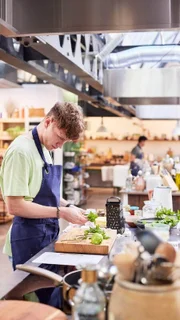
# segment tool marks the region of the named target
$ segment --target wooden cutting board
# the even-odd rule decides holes
[[[87,239],[73,240],[76,238],[80,235],[84,235],[84,230],[79,228],[75,228],[70,231],[61,235],[55,244],[55,251],[58,252],[78,253],[97,254],[108,254],[110,251],[113,245],[117,235],[117,231],[115,230],[108,229],[105,231],[107,236],[111,237],[105,241],[104,239],[100,245],[96,245],[92,244],[91,243],[89,239]]]

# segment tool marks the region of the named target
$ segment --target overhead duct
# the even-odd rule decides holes
[[[149,69],[143,68],[141,69],[132,70],[128,69],[114,69],[104,71],[104,95],[108,97],[109,96],[116,98],[126,98],[126,103],[131,105],[131,99],[138,98],[148,99],[151,98],[180,98],[180,85],[179,87],[180,79],[180,68],[161,68]]]
[[[104,61],[105,58],[120,44],[124,38],[124,35],[122,34],[117,34],[115,38],[111,39],[103,48],[96,56],[96,58],[97,58]]]
[[[131,104],[136,105],[136,117],[143,119],[180,119],[180,96],[180,69],[176,68],[160,68],[158,69],[139,69],[133,70],[125,69],[105,70],[104,75],[104,92],[105,96],[110,96],[117,98],[118,102],[125,103],[129,105]],[[174,105],[170,105],[172,101]],[[144,101],[146,105],[143,105]]]
[[[0,88],[16,88],[20,87],[17,82],[17,70],[3,62],[4,61],[0,61]]]
[[[127,105],[135,106],[140,105],[177,105],[179,104],[180,106],[180,98],[169,98],[165,97],[161,98],[155,97],[151,98],[143,97],[145,98],[141,97],[143,98],[117,98],[117,101],[124,107]]]
[[[110,69],[119,68],[125,68],[130,66],[134,64],[145,63],[149,62],[153,63],[154,62],[155,64],[159,62],[163,63],[174,62],[180,62],[180,46],[176,45],[170,45],[168,46],[154,46],[138,47],[116,53],[111,53],[105,61],[105,67]]]
[[[136,106],[136,117],[138,117],[139,119],[154,120],[152,119],[161,120],[171,120],[180,119],[180,105],[152,105],[148,105],[144,106]]]
[[[6,31],[9,27],[9,35],[12,36],[12,32],[21,35],[59,34],[91,33],[114,32],[134,30],[151,30],[176,28],[180,27],[179,7],[180,1],[178,0],[129,0],[75,0],[37,0],[3,0],[0,15],[1,19],[6,23]],[[3,22],[1,24],[3,27]]]

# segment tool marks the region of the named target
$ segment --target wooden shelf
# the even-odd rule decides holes
[[[0,123],[24,123],[25,121],[25,119],[23,118],[7,118],[5,119],[1,118],[0,121]]]
[[[5,137],[1,136],[0,140],[7,141],[11,141],[15,139],[11,137]]]
[[[139,140],[126,140],[110,139],[85,139],[85,142],[94,141],[92,142],[101,141],[105,141],[110,142],[114,141],[119,142],[136,142]],[[146,143],[151,142],[180,142],[180,140],[147,140]]]
[[[0,121],[0,149],[4,149],[3,148],[8,146],[15,138],[15,137],[8,132],[8,130],[14,128],[18,126],[23,129],[18,133],[18,135],[17,136],[23,133],[24,133],[25,127],[25,118],[1,118]],[[15,131],[14,133],[16,133]]]

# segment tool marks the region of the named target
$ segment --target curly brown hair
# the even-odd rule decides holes
[[[81,107],[74,103],[71,103],[67,102],[61,103],[57,102],[51,109],[46,116],[53,116],[54,119],[57,123],[58,128],[61,129],[65,129],[66,133],[66,137],[70,140],[75,140],[79,139],[85,128],[84,123],[83,116],[83,112]]]

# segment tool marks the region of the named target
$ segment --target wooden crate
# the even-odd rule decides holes
[[[45,113],[44,108],[29,108],[29,117],[44,117],[45,115]]]

